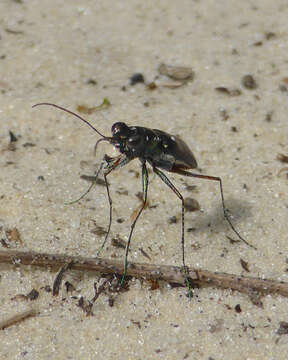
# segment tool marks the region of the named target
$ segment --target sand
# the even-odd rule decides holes
[[[232,244],[227,237],[237,238],[223,218],[218,184],[174,175],[170,178],[184,196],[199,201],[201,211],[186,212],[186,261],[190,266],[243,275],[287,281],[287,188],[286,165],[277,160],[278,153],[287,155],[287,27],[288,5],[284,0],[226,1],[125,1],[3,0],[0,4],[0,92],[1,131],[0,220],[3,244],[19,250],[88,256],[95,256],[104,236],[95,231],[108,226],[108,205],[104,186],[98,186],[79,203],[68,206],[64,203],[78,198],[90,185],[79,176],[92,175],[104,154],[116,155],[110,144],[100,144],[95,158],[93,151],[98,135],[75,118],[54,108],[42,107],[32,109],[33,104],[45,101],[56,103],[77,112],[77,106],[96,107],[106,98],[112,103],[107,109],[84,116],[103,133],[109,135],[112,124],[118,121],[162,130],[182,137],[193,151],[202,173],[222,177],[225,199],[235,225],[244,238],[257,247],[256,251],[241,242]],[[277,334],[281,321],[287,321],[288,299],[277,295],[262,297],[262,306],[255,306],[247,295],[213,288],[195,289],[193,298],[189,301],[186,288],[173,288],[162,281],[154,291],[148,281],[133,279],[129,283],[129,291],[114,296],[114,305],[109,307],[109,296],[103,293],[93,305],[93,316],[89,316],[77,305],[80,297],[91,299],[94,295],[93,284],[100,279],[97,274],[68,271],[64,279],[75,287],[69,292],[63,284],[58,297],[46,291],[53,283],[57,272],[46,269],[1,264],[0,269],[0,320],[36,307],[40,314],[0,331],[0,359],[287,359],[288,336]],[[130,261],[181,266],[181,204],[174,194],[151,173],[149,191],[149,206],[139,220],[131,244]],[[139,161],[135,160],[109,176],[114,216],[110,238],[101,256],[123,260],[124,250],[111,246],[111,238],[119,237],[127,241],[131,221],[130,216],[140,203],[136,195],[141,189]],[[161,63],[191,67],[195,73],[194,80],[175,88],[164,86],[177,83],[158,75],[158,67]],[[129,79],[137,71],[144,75],[146,85],[156,80],[158,86],[153,90],[142,84],[130,86]],[[16,295],[29,293],[33,288],[40,293],[35,301]],[[248,87],[242,83],[244,75],[251,75],[257,84]],[[18,229],[20,238],[7,239],[6,232],[14,228]],[[18,140],[10,145],[9,131],[13,132]],[[249,273],[241,265],[241,259],[248,263]],[[168,220],[176,216],[176,224]],[[140,248],[151,258],[146,258]]]

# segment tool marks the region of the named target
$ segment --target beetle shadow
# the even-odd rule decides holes
[[[222,203],[218,204],[211,213],[204,212],[200,217],[189,222],[188,227],[191,225],[196,229],[192,232],[195,234],[212,230],[214,232],[220,232],[224,231],[235,240],[239,240],[237,236],[232,229],[228,222],[224,217]],[[229,217],[233,225],[240,234],[245,230],[245,220],[252,217],[252,208],[251,204],[245,201],[233,198],[225,199],[226,210]],[[244,225],[239,230],[239,225],[243,223]]]

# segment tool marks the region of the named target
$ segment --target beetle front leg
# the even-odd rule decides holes
[[[121,286],[122,286],[125,280],[126,273],[127,271],[127,267],[128,261],[127,261],[130,244],[132,236],[136,223],[142,212],[145,207],[147,200],[147,196],[149,180],[148,173],[145,161],[142,164],[142,181],[143,199],[143,203],[138,212],[134,220],[131,225],[129,237],[126,246],[125,252],[124,267],[123,275],[121,281]]]

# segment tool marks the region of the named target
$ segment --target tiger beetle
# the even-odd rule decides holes
[[[184,221],[184,199],[182,195],[179,191],[167,177],[162,170],[184,176],[215,181],[219,182],[222,205],[224,216],[233,231],[238,237],[242,241],[247,245],[255,249],[257,248],[250,244],[241,236],[232,223],[229,217],[225,206],[222,181],[220,177],[198,174],[186,170],[197,169],[197,164],[196,159],[186,143],[178,137],[159,130],[136,126],[128,126],[123,122],[117,122],[113,124],[111,130],[112,136],[110,137],[104,135],[86,120],[79,115],[67,109],[52,103],[37,103],[33,107],[44,105],[52,106],[73,115],[85,123],[102,137],[96,142],[95,151],[100,142],[106,141],[113,145],[121,154],[112,158],[105,155],[95,175],[94,180],[89,188],[77,201],[83,198],[91,189],[96,182],[98,176],[102,170],[104,177],[110,210],[109,213],[109,222],[108,229],[103,242],[97,253],[97,257],[104,247],[110,232],[112,220],[112,204],[107,177],[113,171],[124,166],[137,157],[140,161],[142,170],[142,182],[143,200],[132,222],[128,239],[126,246],[123,273],[121,285],[123,285],[126,275],[128,262],[127,261],[130,244],[133,232],[137,221],[146,205],[149,181],[147,167],[147,163],[151,166],[154,173],[172,190],[182,203],[182,233],[181,237],[182,257],[182,261],[186,286],[187,284],[189,297],[191,297],[191,287],[189,277],[189,272],[185,262]]]

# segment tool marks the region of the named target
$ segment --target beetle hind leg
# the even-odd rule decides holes
[[[184,235],[185,231],[185,222],[184,213],[185,215],[184,199],[182,195],[179,191],[162,171],[155,167],[153,167],[153,170],[160,178],[175,194],[181,201],[182,203],[182,234],[181,238],[182,254],[182,261],[185,279],[185,282],[188,289],[188,294],[189,298],[192,298],[191,284],[190,283],[189,276],[189,272],[185,262],[185,239]]]

